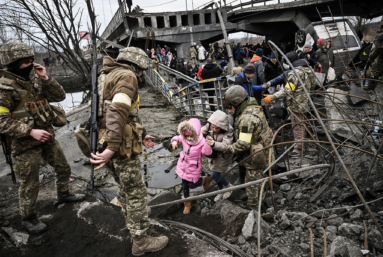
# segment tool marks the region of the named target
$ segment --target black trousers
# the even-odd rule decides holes
[[[207,91],[208,96],[211,97],[215,96],[215,91],[213,90],[209,91]],[[214,98],[209,98],[209,104],[215,104],[214,102]],[[214,106],[210,105],[210,107],[211,111],[215,111],[216,110],[216,106]]]

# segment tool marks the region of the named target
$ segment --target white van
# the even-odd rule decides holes
[[[326,40],[331,38],[333,45],[332,47],[334,52],[335,62],[334,68],[337,75],[344,72],[346,65],[348,71],[355,70],[351,62],[358,54],[362,48],[362,44],[357,34],[349,20],[341,18],[336,18],[334,23],[333,19],[324,18],[325,27],[322,21],[312,23],[304,30],[299,30],[296,34],[296,51],[300,50],[303,51],[303,47],[306,42],[310,42],[312,46],[318,39],[322,38]]]

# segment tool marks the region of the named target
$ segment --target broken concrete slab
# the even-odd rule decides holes
[[[364,230],[365,229],[361,226],[349,223],[343,223],[338,229],[340,234],[346,237],[348,237],[356,235],[360,235]]]
[[[175,193],[167,191],[168,192],[165,192],[153,199],[148,203],[148,206],[152,206],[158,204],[172,201],[181,199],[181,198],[180,194]],[[172,213],[178,209],[178,205],[167,205],[169,206],[165,206],[158,208],[152,208],[152,212],[150,216],[152,218],[162,217],[166,217],[168,214]]]
[[[248,214],[248,216],[245,221],[244,225],[242,229],[242,234],[245,238],[247,240],[253,237],[257,239],[258,237],[258,212],[253,210]],[[269,234],[271,229],[270,225],[261,218],[260,220],[261,222],[260,227],[261,225],[261,241],[265,239],[268,235]]]
[[[383,252],[383,236],[378,230],[372,229],[368,234],[368,238],[370,242],[379,252]]]
[[[367,91],[363,89],[355,84],[350,84],[350,87],[349,94],[365,98],[369,99],[369,95],[365,92]],[[357,104],[367,100],[364,100],[360,98],[353,97],[349,97],[350,101],[354,104]]]
[[[338,237],[337,236],[331,245],[330,256],[331,257],[351,257],[349,256],[356,257],[362,257],[363,255],[361,251],[361,249],[358,244],[351,240],[345,237],[339,236]]]
[[[348,99],[346,95],[336,94],[326,94],[325,103],[327,118],[329,119],[352,120],[350,119],[358,120],[353,113],[346,105],[348,103]],[[355,123],[350,123],[335,121],[326,121],[326,127],[328,127],[330,133],[335,134],[346,139],[348,138],[354,142],[361,142],[364,136],[360,131]],[[335,88],[331,88],[327,90],[329,91],[337,93],[349,93]],[[341,112],[340,109],[342,109],[345,113]]]
[[[16,247],[20,247],[27,244],[29,238],[29,234],[23,232],[19,232],[11,227],[3,227],[2,230],[10,237],[11,241]]]

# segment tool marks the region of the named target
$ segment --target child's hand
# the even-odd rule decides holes
[[[177,141],[173,141],[172,144],[172,148],[174,151],[177,147],[178,149],[178,146]]]
[[[211,146],[215,145],[214,144],[214,140],[212,140],[206,139],[206,143],[210,145]]]

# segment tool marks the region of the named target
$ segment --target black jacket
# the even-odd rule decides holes
[[[267,82],[275,78],[281,74],[282,72],[282,71],[278,63],[278,62],[274,64],[269,58],[266,62],[265,66],[264,71],[265,82]]]
[[[306,59],[311,67],[315,67],[314,66],[316,63],[317,62],[316,57],[316,52],[313,50],[309,52],[308,53],[304,52],[301,53],[299,57],[301,59]],[[307,56],[310,55],[310,57]]]
[[[210,64],[206,64],[203,69],[201,74],[201,78],[204,80],[212,78],[216,78],[221,76],[222,70],[214,63]],[[206,83],[205,87],[208,88],[213,88],[215,84],[211,83]]]
[[[176,59],[172,59],[170,63],[170,68],[175,69],[176,69],[177,64],[177,60]]]

